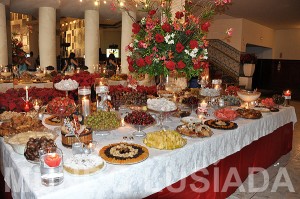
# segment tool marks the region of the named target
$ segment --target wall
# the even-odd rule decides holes
[[[276,32],[272,29],[253,22],[245,19],[242,19],[243,24],[242,27],[242,43],[241,50],[242,52],[246,52],[246,45],[249,44],[253,44],[259,46],[265,47],[272,48],[274,47],[275,33]]]
[[[274,51],[274,58],[277,59],[297,60],[300,60],[300,29],[287,29],[285,30],[276,30],[275,38]],[[282,57],[280,57],[280,53],[282,53]]]
[[[222,40],[228,44],[232,46],[238,50],[241,51],[242,33],[243,24],[243,20],[241,19],[230,17],[231,16],[221,15],[223,16],[219,16],[215,17],[214,22],[213,20],[210,29],[209,27],[209,32],[207,38],[210,39],[218,39]],[[223,40],[226,36],[226,31],[229,27],[233,29],[233,33],[232,37],[228,40]]]
[[[109,45],[114,44],[118,45],[118,48],[120,51],[121,47],[121,29],[103,29],[103,31],[100,31],[100,46],[102,50],[102,53],[106,53],[106,49],[109,48]]]

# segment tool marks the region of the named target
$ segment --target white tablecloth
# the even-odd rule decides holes
[[[12,194],[14,198],[39,198],[43,199],[88,198],[142,198],[159,191],[165,187],[170,185],[188,176],[193,173],[214,163],[238,151],[255,140],[272,132],[278,128],[288,123],[297,121],[295,111],[293,107],[284,107],[277,113],[264,113],[262,119],[254,120],[249,120],[240,118],[235,121],[239,126],[236,130],[214,130],[213,136],[209,138],[188,138],[188,144],[180,149],[169,151],[149,148],[150,155],[148,159],[138,164],[130,165],[115,165],[107,164],[105,169],[91,176],[73,176],[64,171],[64,181],[61,185],[53,187],[46,187],[41,184],[40,179],[40,174],[32,169],[33,165],[27,161],[23,156],[15,153],[10,145],[5,144],[2,138],[0,140],[1,152],[0,150],[1,169],[6,182],[12,189]],[[122,127],[114,131],[107,137],[93,136],[100,143],[97,150],[110,143],[120,142],[123,136],[129,136],[134,130],[129,127]],[[63,149],[65,159],[71,155],[71,149],[63,148],[59,137],[57,143],[59,147]],[[179,118],[172,118],[173,122],[165,123],[174,129],[179,123]],[[143,144],[141,138],[135,138],[134,143]],[[156,126],[145,130],[148,132],[155,130]]]

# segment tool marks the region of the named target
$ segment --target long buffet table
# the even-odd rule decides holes
[[[211,191],[212,187],[204,193],[198,192],[190,188],[192,184],[198,188],[203,187],[203,179],[198,182],[200,176],[205,176],[205,172],[199,173],[200,170],[206,168],[206,172],[212,172],[218,164],[221,173],[232,167],[237,167],[240,172],[242,181],[248,176],[248,167],[259,166],[266,168],[274,162],[282,155],[290,151],[293,131],[293,125],[297,120],[294,107],[282,107],[278,113],[263,113],[263,118],[256,120],[249,120],[240,118],[235,121],[239,127],[234,130],[214,130],[213,136],[209,138],[188,138],[187,145],[180,149],[169,151],[149,148],[150,157],[141,163],[130,165],[115,165],[107,164],[105,168],[94,175],[86,176],[74,176],[64,171],[64,181],[61,185],[53,187],[46,187],[41,184],[40,174],[34,171],[32,164],[26,161],[24,157],[15,153],[10,145],[6,144],[2,137],[0,140],[0,153],[1,171],[4,177],[5,181],[11,189],[13,198],[39,198],[43,199],[52,198],[143,198],[151,195],[149,198],[192,198],[198,197],[205,198],[224,198],[231,194],[236,188],[232,187],[226,191]],[[108,144],[122,141],[123,136],[128,136],[135,130],[127,126],[114,130],[108,137],[94,136],[94,139],[100,143],[97,150]],[[61,138],[59,137],[56,142],[59,147],[63,149],[65,159],[71,155],[71,149],[64,148],[61,144]],[[175,128],[180,122],[178,118],[172,118],[173,121],[167,123],[171,128]],[[211,174],[206,176],[208,182],[213,182],[215,177]],[[133,142],[143,144],[141,138],[135,138]],[[181,179],[185,179],[183,189],[173,189],[183,184]],[[226,177],[224,174],[219,176],[221,182],[225,181]],[[148,132],[154,131],[158,127],[152,127],[145,130]],[[165,188],[175,183],[172,191],[171,187]]]
[[[44,88],[53,88],[53,82],[47,82],[45,83],[20,83],[15,85],[12,83],[0,83],[0,92],[5,92],[10,89],[15,88],[13,89],[24,88],[27,86],[29,87]]]

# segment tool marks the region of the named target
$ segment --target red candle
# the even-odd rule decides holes
[[[45,163],[50,167],[56,167],[60,165],[62,159],[60,155],[56,153],[53,153],[46,155],[44,159]]]
[[[291,96],[291,92],[288,90],[286,91],[284,91],[284,96]]]

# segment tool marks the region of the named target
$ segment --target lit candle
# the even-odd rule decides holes
[[[37,112],[38,111],[40,107],[37,101],[35,101],[34,108]]]
[[[207,104],[204,99],[200,104],[201,108],[206,108],[207,106]]]
[[[28,86],[25,87],[26,92],[26,96],[25,101],[29,101],[28,92]]]
[[[88,144],[87,148],[92,152],[95,150],[96,146],[96,141],[92,141]]]
[[[82,113],[84,117],[88,116],[90,113],[90,100],[85,98],[83,98],[82,101]]]
[[[208,80],[209,76],[207,74],[206,78],[206,82]]]
[[[220,88],[220,86],[219,85],[215,85],[214,89],[217,90],[221,89]]]
[[[291,92],[288,90],[286,91],[284,91],[284,96],[291,96]]]
[[[60,155],[56,153],[50,153],[49,155],[45,156],[44,160],[46,164],[50,167],[58,167],[60,164],[62,159]]]

